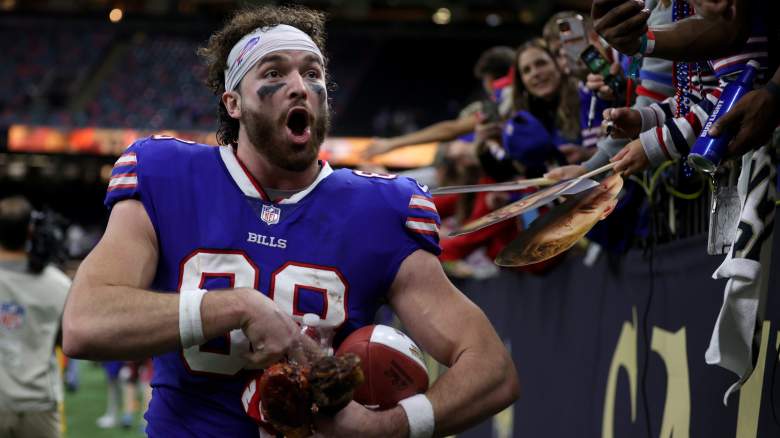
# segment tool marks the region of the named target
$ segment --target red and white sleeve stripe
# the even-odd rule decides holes
[[[406,221],[405,225],[408,230],[412,232],[424,234],[430,234],[434,235],[438,234],[439,230],[438,225],[434,219],[417,218],[413,217],[409,217]]]
[[[122,155],[115,163],[113,167],[115,168],[127,166],[133,166],[137,165],[137,158],[135,152],[131,152]]]
[[[432,212],[437,213],[436,207],[432,200],[424,196],[416,195],[412,195],[409,204],[409,208],[414,209],[418,209]]]
[[[108,189],[109,192],[114,190],[123,189],[131,189],[137,187],[137,175],[134,173],[121,173],[112,176],[109,182]]]

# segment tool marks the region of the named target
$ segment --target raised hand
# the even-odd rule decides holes
[[[628,108],[609,108],[604,111],[603,116],[604,122],[611,122],[613,128],[610,135],[614,138],[625,138],[632,139],[637,137],[641,131],[642,123],[641,115],[638,111]]]
[[[597,93],[598,97],[604,100],[614,100],[615,96],[612,90],[604,81],[604,77],[598,74],[588,73],[585,86],[590,90]]]
[[[714,18],[721,17],[730,20],[736,15],[735,7],[736,7],[734,0],[693,0],[696,12],[706,18]]]
[[[486,123],[482,123],[478,125],[475,130],[475,139],[474,143],[480,144],[488,140],[493,140],[501,142],[501,139],[503,131],[503,124],[499,122],[490,122]]]
[[[641,43],[640,37],[647,32],[647,20],[650,14],[649,10],[644,9],[644,2],[637,0],[594,0],[593,2],[591,14],[596,32],[604,38],[610,45],[626,55],[633,55],[639,51]]]

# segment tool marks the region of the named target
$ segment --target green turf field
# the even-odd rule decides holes
[[[74,393],[65,393],[65,400],[66,438],[126,438],[143,436],[137,418],[135,423],[131,429],[123,429],[119,427],[111,429],[101,429],[96,426],[96,419],[104,414],[106,407],[106,395],[105,373],[102,367],[98,364],[86,361],[80,361],[80,388]]]

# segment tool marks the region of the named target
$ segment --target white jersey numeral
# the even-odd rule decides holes
[[[358,170],[353,170],[353,173],[359,176],[370,178],[390,179],[394,179],[398,176],[394,174],[387,174],[371,172],[366,172]]]
[[[304,312],[299,307],[301,289],[323,294],[322,311],[319,316],[323,321],[322,326],[336,328],[346,320],[346,310],[347,284],[341,273],[335,268],[289,262],[272,274],[269,295],[281,309],[291,315],[299,323]],[[231,288],[247,287],[257,289],[259,285],[259,269],[243,251],[198,250],[187,258],[182,264],[179,290],[202,288],[209,277],[228,278]],[[186,368],[194,373],[234,375],[247,365],[243,355],[250,351],[250,343],[241,330],[233,330],[226,335],[227,347],[220,349],[210,348],[205,345],[191,347],[183,350],[183,356]]]
[[[323,309],[319,315],[321,319],[320,327],[335,328],[341,325],[346,319],[346,307],[347,285],[340,272],[334,268],[289,262],[273,274],[269,295],[276,303],[280,309],[293,316],[296,321],[300,322],[305,312],[299,308],[299,294],[301,289],[323,294]]]
[[[180,290],[195,289],[203,287],[207,279],[217,277],[228,279],[230,288],[238,288],[243,287],[258,288],[259,270],[243,252],[233,251],[218,251],[200,250],[188,257],[182,265],[181,271]],[[242,330],[232,330],[226,337],[226,347],[221,349],[211,349],[204,345],[191,347],[183,350],[184,361],[187,368],[193,373],[213,373],[223,375],[234,375],[244,367],[246,362],[242,355],[250,351],[250,345]]]

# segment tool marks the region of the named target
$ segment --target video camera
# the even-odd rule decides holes
[[[27,249],[29,264],[29,270],[34,273],[40,273],[49,263],[62,264],[67,258],[64,244],[65,240],[65,232],[68,222],[64,217],[49,209],[39,211],[33,211],[31,215],[31,225],[32,229],[31,236],[27,245]]]

